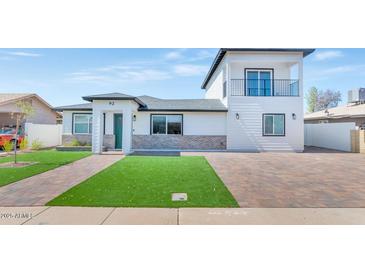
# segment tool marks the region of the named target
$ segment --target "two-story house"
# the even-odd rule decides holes
[[[101,94],[82,97],[90,103],[59,107],[55,110],[63,112],[63,142],[68,143],[74,139],[91,144],[93,153],[101,153],[103,149],[122,150],[126,154],[138,150],[229,150],[252,151],[303,151],[304,146],[303,97],[303,58],[312,53],[315,49],[263,49],[234,48],[230,49],[220,49],[201,87],[206,90],[205,99],[163,99],[147,96],[132,96],[122,93]]]

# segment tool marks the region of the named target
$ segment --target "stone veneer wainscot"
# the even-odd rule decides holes
[[[186,149],[209,150],[226,150],[226,136],[194,135],[133,135],[132,144],[132,149]]]

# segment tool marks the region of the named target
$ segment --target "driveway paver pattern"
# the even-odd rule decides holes
[[[337,151],[313,148],[309,148],[303,153],[236,153],[225,152],[183,153],[183,155],[204,155],[209,162],[229,189],[241,207],[254,208],[283,208],[300,207],[319,208],[323,207],[338,208],[358,208],[365,207],[365,154],[345,153]]]

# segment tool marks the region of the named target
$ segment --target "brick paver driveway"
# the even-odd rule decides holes
[[[102,170],[124,157],[121,155],[93,155],[72,163],[19,181],[2,187],[0,187],[0,206],[39,206],[44,205],[49,201],[58,196],[72,187],[78,184]]]
[[[344,153],[321,149],[310,148],[304,153],[198,153],[205,156],[232,193],[241,207],[365,207],[365,154]],[[185,153],[190,155],[195,153]]]

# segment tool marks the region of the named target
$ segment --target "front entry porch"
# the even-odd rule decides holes
[[[135,104],[129,101],[125,101],[121,100],[117,101],[111,101],[101,100],[99,101],[93,101],[92,142],[92,151],[96,154],[100,154],[104,151],[115,151],[119,152],[123,151],[123,154],[127,154],[131,153],[132,127],[132,122],[133,112],[137,110]]]

